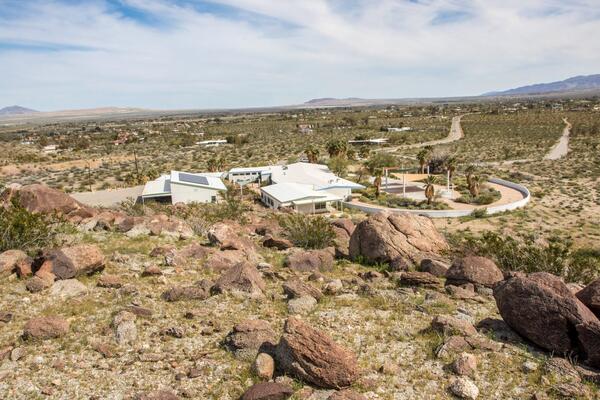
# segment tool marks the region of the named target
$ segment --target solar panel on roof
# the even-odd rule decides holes
[[[206,177],[205,176],[201,176],[184,173],[179,173],[179,180],[183,182],[191,183],[208,186],[208,181]]]

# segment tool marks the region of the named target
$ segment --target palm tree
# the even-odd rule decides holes
[[[446,159],[445,163],[445,167],[449,174],[449,179],[452,180],[453,175],[456,169],[457,160],[455,156],[451,156]]]
[[[380,196],[382,180],[383,169],[378,169],[373,173],[374,177],[374,181],[373,183],[375,187],[375,195],[377,199]]]
[[[327,142],[326,146],[327,152],[328,152],[330,157],[332,157],[344,155],[347,153],[348,147],[347,143],[344,140],[340,139],[331,139],[331,140]]]
[[[465,169],[465,173],[467,181],[467,185],[470,189],[472,177],[476,170],[476,168],[473,164],[469,164]]]
[[[427,199],[427,205],[431,204],[431,202],[435,195],[435,190],[434,185],[436,181],[436,177],[432,175],[429,175],[426,180],[425,183],[426,184],[425,189],[425,196]]]
[[[225,169],[225,162],[223,158],[222,157],[212,156],[207,162],[207,168],[209,172],[215,172],[220,171]]]
[[[379,197],[384,169],[387,167],[394,167],[397,163],[396,157],[388,153],[377,153],[372,155],[365,165],[371,175],[375,178],[373,183],[376,189],[375,193],[376,197]]]
[[[425,168],[429,162],[431,157],[432,151],[433,148],[430,146],[426,146],[418,152],[417,157],[418,160],[420,165],[421,173],[425,173]]]
[[[470,195],[471,193],[472,198],[477,198],[480,192],[480,186],[483,180],[480,176],[473,175],[470,179],[469,189]]]
[[[320,152],[319,152],[318,148],[317,148],[311,144],[306,147],[305,150],[306,155],[309,162],[310,163],[317,163],[318,157]]]

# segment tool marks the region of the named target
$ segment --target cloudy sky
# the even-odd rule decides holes
[[[41,110],[52,110],[109,106],[127,106],[159,109],[239,107],[296,104],[318,97],[398,98],[471,95],[533,83],[559,80],[576,75],[600,73],[600,0],[184,0],[0,0],[0,106],[16,104]]]

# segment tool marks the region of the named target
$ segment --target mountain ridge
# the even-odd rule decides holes
[[[495,96],[520,95],[531,95],[582,91],[600,89],[600,74],[595,74],[593,75],[581,75],[565,79],[565,80],[546,83],[540,83],[523,86],[506,90],[489,92],[481,95],[486,97]]]
[[[14,106],[8,106],[0,109],[0,116],[9,116],[18,115],[29,114],[38,113],[39,111],[20,106],[16,105],[12,105]]]

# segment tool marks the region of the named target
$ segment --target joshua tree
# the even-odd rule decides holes
[[[470,193],[473,198],[479,197],[478,196],[480,192],[480,185],[483,181],[481,177],[479,176],[474,175],[470,177],[469,191]]]
[[[319,151],[316,147],[312,145],[308,145],[305,149],[305,152],[309,163],[317,163],[318,157],[320,152]]]
[[[431,202],[435,195],[435,190],[434,185],[436,181],[436,177],[432,175],[428,176],[425,182],[426,186],[425,187],[425,195],[427,199],[427,204],[431,204]]]
[[[476,168],[473,164],[469,164],[465,169],[465,173],[467,181],[467,184],[469,188],[471,187],[472,179],[474,172],[475,174]]]

